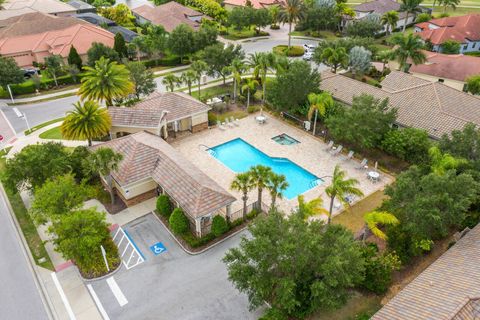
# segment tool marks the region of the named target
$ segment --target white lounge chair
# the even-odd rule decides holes
[[[330,140],[325,149],[325,151],[329,151],[333,147],[334,143],[332,140]]]
[[[226,128],[218,119],[217,121],[217,127],[222,130],[225,130]]]
[[[359,166],[355,167],[357,168],[355,169],[364,170],[367,165],[368,161],[365,157],[361,162]]]
[[[234,118],[232,115],[230,118],[230,122],[234,124],[235,126],[239,126],[239,121],[238,119],[234,119]]]
[[[233,122],[230,122],[228,118],[226,118],[225,121],[228,127],[229,127],[233,128],[234,126]]]
[[[343,161],[344,161],[352,159],[354,154],[354,151],[350,150],[348,154],[345,156],[343,156],[339,159]]]
[[[335,149],[334,149],[331,151],[330,152],[332,156],[336,156],[337,155],[343,150],[343,146],[341,145],[340,145]]]

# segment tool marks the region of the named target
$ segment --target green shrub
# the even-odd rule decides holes
[[[91,254],[96,257],[90,261],[75,260],[75,263],[79,269],[83,277],[88,278],[93,278],[101,276],[107,274],[106,266],[100,250]],[[118,249],[114,242],[109,238],[102,244],[106,252],[107,260],[110,270],[115,270],[119,266],[120,262],[120,258],[118,253]]]
[[[418,14],[415,22],[418,23],[426,22],[432,19],[432,16],[428,13],[420,13],[422,14]]]
[[[289,57],[296,57],[301,56],[304,54],[304,50],[303,47],[299,46],[291,46],[289,50],[287,45],[278,45],[273,48],[273,52],[280,55],[285,55]]]
[[[189,229],[189,221],[182,210],[183,209],[177,208],[175,208],[172,213],[169,219],[169,223],[171,228],[174,233],[178,234],[182,234],[186,233]]]
[[[386,152],[410,163],[422,163],[428,160],[428,151],[431,146],[431,143],[427,132],[424,130],[413,128],[406,128],[399,130],[390,130],[385,136],[381,144],[382,149]]]
[[[214,114],[210,112],[208,114],[208,122],[210,126],[215,125],[216,125],[217,119],[218,121],[217,115]]]
[[[212,233],[210,233],[200,238],[193,235],[193,234],[189,232],[184,234],[183,233],[182,237],[189,246],[193,248],[201,247],[201,246],[205,245],[214,239],[215,239],[215,235]]]
[[[172,212],[172,205],[168,196],[166,195],[161,195],[157,198],[156,207],[157,211],[163,216],[168,219],[169,219]]]
[[[230,228],[234,228],[242,224],[245,221],[241,218],[237,219],[233,221],[232,220],[229,224]]]
[[[260,212],[259,210],[255,209],[254,209],[249,213],[247,215],[247,219],[250,220],[256,217]]]
[[[27,81],[25,82],[20,84],[16,84],[10,85],[13,95],[17,95],[28,94],[34,93],[36,88],[35,89],[35,84],[31,81]]]
[[[257,106],[251,105],[247,108],[247,112],[250,113],[254,113],[258,111],[259,109],[259,107]]]
[[[381,88],[381,86],[380,82],[374,79],[371,79],[367,78],[367,83],[370,85]]]
[[[212,223],[211,230],[213,234],[217,237],[223,234],[228,231],[229,227],[226,220],[221,215],[217,215],[213,218]]]
[[[145,67],[150,68],[158,66],[173,66],[182,65],[181,60],[179,56],[171,55],[172,56],[168,56],[161,59],[156,59],[148,60],[143,62],[145,66]],[[189,63],[188,62],[185,58],[184,61],[185,63]]]

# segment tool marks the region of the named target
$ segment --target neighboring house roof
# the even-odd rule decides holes
[[[426,51],[427,61],[423,64],[415,65],[413,63],[409,70],[412,73],[424,74],[445,79],[450,79],[464,82],[468,77],[480,74],[480,57],[477,57],[459,54],[455,55],[450,55]]]
[[[436,261],[432,264],[409,284],[372,317],[372,320],[451,320],[480,319],[480,225],[477,225]]]
[[[122,26],[118,26],[115,22],[111,20],[93,13],[87,12],[89,13],[84,13],[72,15],[77,18],[98,26],[104,25],[108,26],[107,30],[115,34],[121,33],[125,40],[125,41],[130,42],[136,37],[138,36],[138,34]]]
[[[184,6],[174,1],[172,1],[156,7],[145,5],[132,9],[133,13],[149,21],[154,24],[163,26],[167,32],[172,32],[179,24],[185,24],[197,31],[200,27],[200,19],[205,18],[209,19],[209,17],[205,16],[201,13],[190,8]]]
[[[123,37],[126,42],[131,42],[134,38],[138,36],[138,34],[124,27],[120,26],[116,25],[118,26],[112,26],[107,29],[114,34],[120,33]]]
[[[468,94],[449,87],[441,83],[427,81],[399,71],[392,71],[381,83],[382,89],[341,75],[328,72],[322,72],[321,89],[330,92],[334,98],[350,105],[354,96],[358,96],[364,93],[372,95],[379,99],[389,98],[389,105],[398,109],[397,123],[406,127],[413,127],[426,130],[431,137],[438,139],[444,134],[448,134],[454,130],[462,130],[465,125],[470,122],[480,125],[480,98]]]
[[[480,14],[469,14],[464,16],[450,17],[435,19],[430,20],[428,23],[424,23],[416,24],[415,27],[423,30],[417,33],[423,40],[430,40],[431,43],[435,45],[439,45],[448,40],[453,40],[461,43],[465,43],[468,41],[480,41]]]
[[[75,13],[77,9],[70,5],[61,1],[55,0],[8,0],[2,4],[3,10],[0,10],[0,20],[6,19],[28,13],[39,12],[53,14],[60,14]]]
[[[117,171],[113,172],[112,176],[122,187],[126,187],[130,184],[149,178],[155,180],[193,219],[213,212],[237,200],[213,180],[196,167],[175,149],[160,137],[143,131],[94,146],[92,149],[107,147],[123,155],[123,159],[120,163]]]
[[[136,127],[143,128],[158,128],[162,116],[162,112],[167,111],[166,118],[167,123],[177,120],[183,119],[193,115],[208,112],[210,107],[186,94],[181,92],[154,92],[146,98],[132,107],[109,107],[108,111],[112,119],[112,126]]]
[[[258,9],[267,8],[268,6],[277,5],[283,6],[285,1],[281,0],[250,0],[250,2],[253,8]],[[224,3],[233,6],[246,6],[247,0],[225,0]]]
[[[365,2],[355,6],[354,11],[364,12],[371,13],[377,13],[381,15],[382,15],[387,12],[392,11],[399,11],[401,6],[400,3],[392,0],[374,0],[376,1]]]
[[[80,12],[89,11],[95,12],[96,10],[96,8],[86,2],[79,0],[71,0],[67,2],[67,3],[76,9]]]

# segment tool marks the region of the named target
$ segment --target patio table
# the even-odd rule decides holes
[[[374,171],[369,171],[367,174],[369,179],[373,181],[377,181],[379,179],[380,175],[378,172]]]

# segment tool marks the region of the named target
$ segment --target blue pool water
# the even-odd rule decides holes
[[[209,149],[209,153],[229,168],[236,173],[244,172],[250,169],[251,167],[259,164],[270,167],[275,173],[285,175],[289,185],[283,196],[288,199],[292,199],[323,182],[322,180],[293,162],[286,158],[278,158],[270,157],[241,139],[238,138]]]

